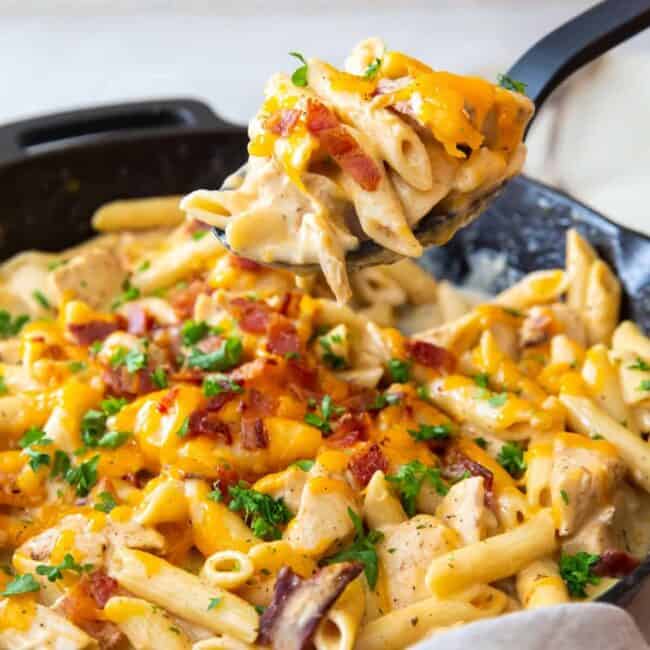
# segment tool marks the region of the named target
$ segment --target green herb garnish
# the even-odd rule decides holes
[[[7,310],[1,309],[0,312],[0,338],[6,338],[17,335],[23,327],[30,319],[28,315],[22,314],[13,319],[11,315]]]
[[[409,381],[411,362],[398,359],[391,359],[388,363],[388,367],[392,380],[393,381],[399,383],[405,383]]]
[[[286,506],[282,498],[277,499],[247,487],[246,484],[240,483],[240,485],[229,487],[230,500],[229,509],[236,512],[242,512],[245,520],[250,526],[255,536],[265,540],[279,539],[281,535],[279,525],[288,523],[293,515]]]
[[[417,460],[415,460],[401,466],[396,474],[387,476],[386,479],[395,486],[400,495],[401,501],[406,513],[411,517],[416,514],[416,501],[423,484],[426,480],[433,486],[437,493],[443,496],[448,493],[448,488],[442,479],[439,468],[429,467]]]
[[[49,582],[53,582],[63,577],[63,571],[73,571],[79,574],[93,570],[93,564],[86,564],[82,565],[77,563],[74,558],[70,553],[66,553],[63,560],[60,564],[52,566],[48,565],[37,565],[36,570],[36,574],[46,576]]]
[[[98,494],[99,502],[94,505],[94,509],[101,512],[108,513],[112,511],[117,505],[116,501],[111,493],[107,491],[104,491]]]
[[[208,371],[216,371],[223,372],[229,370],[239,364],[243,351],[243,345],[240,337],[228,337],[221,345],[219,349],[213,352],[204,353],[197,348],[193,348],[187,358],[187,365],[190,367],[196,367]]]
[[[306,423],[319,429],[326,435],[331,433],[331,427],[330,420],[333,415],[339,415],[343,413],[345,409],[334,405],[330,396],[329,395],[325,395],[322,400],[320,408],[320,414],[313,412],[306,413],[304,420]]]
[[[502,446],[497,458],[498,463],[512,476],[516,478],[520,477],[526,469],[527,466],[524,460],[524,450],[520,445],[514,442],[507,442]]]
[[[559,572],[566,585],[571,596],[581,598],[588,597],[585,588],[588,584],[595,585],[600,584],[600,578],[593,573],[592,568],[600,561],[600,556],[581,551],[574,555],[562,554],[559,563]]]
[[[308,66],[307,62],[302,54],[298,52],[289,52],[289,55],[297,59],[303,65],[296,69],[293,73],[291,77],[292,83],[296,86],[300,87],[304,87],[308,85]]]
[[[375,78],[380,68],[382,63],[382,59],[376,58],[372,63],[368,65],[363,75],[367,79],[371,79]]]
[[[40,585],[36,580],[33,575],[28,573],[28,574],[17,575],[12,581],[8,583],[5,589],[2,593],[2,596],[8,597],[33,592],[38,592],[40,589]]]
[[[443,423],[445,424],[433,425],[420,424],[418,430],[413,430],[409,429],[408,432],[416,441],[443,440],[448,439],[452,433],[452,427],[450,423]]]
[[[497,79],[498,85],[504,89],[520,93],[525,95],[526,93],[527,84],[523,82],[515,80],[507,75],[503,74],[498,74]]]
[[[32,296],[39,305],[45,309],[49,310],[53,309],[49,301],[45,295],[39,290],[35,290],[32,292]]]
[[[168,380],[166,372],[164,368],[158,367],[151,373],[152,382],[157,389],[163,389],[168,387]]]

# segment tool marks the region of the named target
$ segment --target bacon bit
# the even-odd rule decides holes
[[[232,254],[229,254],[229,261],[232,267],[236,267],[243,270],[250,271],[258,271],[264,268],[260,264],[250,259]]]
[[[71,323],[67,326],[70,333],[77,343],[81,345],[89,345],[96,341],[103,341],[108,335],[117,330],[119,326],[117,322],[101,320],[97,320],[84,323]]]
[[[603,577],[622,577],[631,573],[637,568],[640,563],[638,559],[623,551],[610,549],[605,551],[600,556],[600,560],[593,566],[593,572],[597,575]]]
[[[410,355],[415,362],[433,369],[443,370],[449,373],[453,372],[456,366],[456,359],[455,355],[444,348],[425,341],[416,340],[407,342],[407,347]]]
[[[117,650],[124,647],[124,642],[128,640],[115,623],[103,620],[89,620],[85,621],[80,621],[76,624],[91,637],[97,640],[100,650]]]
[[[234,298],[230,303],[233,308],[237,313],[237,319],[241,328],[247,332],[255,334],[262,334],[266,333],[270,318],[271,310],[269,306],[263,301],[256,301],[245,298]]]
[[[158,403],[157,408],[158,412],[162,414],[167,414],[173,405],[179,392],[179,387],[173,387],[165,393]]]
[[[289,359],[286,365],[288,376],[288,382],[291,388],[298,388],[311,393],[316,393],[318,388],[318,373],[316,369],[309,367],[297,360],[293,359]]]
[[[144,336],[151,330],[155,322],[153,318],[141,305],[129,304],[127,308],[127,331],[132,334],[138,336]]]
[[[341,401],[341,406],[345,408],[347,412],[361,413],[369,411],[371,406],[375,404],[380,394],[378,391],[369,388],[365,388],[358,392]]]
[[[363,487],[367,486],[375,472],[379,470],[386,472],[388,468],[388,462],[381,449],[377,443],[373,443],[368,447],[352,456],[348,463],[348,468],[359,485]]]
[[[241,424],[241,438],[244,449],[251,450],[263,449],[268,447],[268,435],[262,419],[258,418],[253,419],[243,418]]]
[[[213,481],[213,486],[217,487],[221,492],[226,503],[229,501],[229,488],[238,484],[240,480],[240,476],[236,470],[229,466],[223,465],[219,465],[216,470],[217,474],[216,478]]]
[[[263,393],[255,388],[251,388],[246,392],[245,397],[240,406],[240,410],[243,415],[248,418],[256,418],[269,416],[274,414],[277,407],[277,400],[271,396]]]
[[[206,410],[210,412],[216,412],[220,410],[224,405],[235,397],[236,393],[232,391],[224,391],[209,399],[206,405]]]
[[[382,175],[374,160],[363,150],[351,134],[344,128],[330,109],[320,102],[309,99],[307,106],[307,113],[306,122],[307,130],[319,140],[321,146],[337,163],[348,174],[366,191],[375,191],[380,183]]]
[[[361,563],[343,562],[322,568],[310,578],[304,580],[287,566],[283,566],[277,574],[272,601],[265,611],[260,620],[258,643],[270,645],[273,650],[304,650],[309,647],[312,638],[320,622],[350,582],[358,576],[364,568]]]
[[[103,380],[106,385],[107,392],[114,396],[131,398],[151,392],[156,390],[151,378],[151,373],[149,369],[142,369],[134,373],[130,373],[123,365],[118,368],[105,368],[103,375]]]
[[[367,432],[369,424],[369,418],[366,414],[352,413],[345,413],[338,421],[334,433],[327,438],[327,444],[336,447],[348,447],[367,439]]]
[[[135,473],[132,472],[122,475],[123,480],[140,489],[144,488],[149,481],[155,476],[147,470],[143,469]]]
[[[101,570],[97,570],[87,576],[83,576],[82,580],[87,578],[86,582],[88,593],[94,600],[98,608],[103,609],[108,601],[117,591],[119,586],[117,581]]]
[[[232,444],[232,436],[228,425],[220,419],[216,413],[205,408],[197,410],[190,415],[188,426],[188,436],[205,436],[213,439],[222,438],[228,445]]]
[[[303,294],[299,292],[286,292],[284,295],[281,303],[278,308],[279,313],[291,319],[294,319],[298,317],[300,312],[300,305],[302,300]]]
[[[443,469],[442,473],[445,478],[453,480],[459,480],[467,472],[473,476],[479,476],[484,479],[485,499],[485,505],[496,512],[496,501],[494,491],[494,477],[491,471],[479,463],[474,461],[452,446],[443,457]]]
[[[264,125],[265,129],[279,136],[285,137],[289,135],[295,126],[301,115],[301,111],[297,109],[281,109],[266,119]]]
[[[205,373],[198,368],[185,368],[185,367],[170,374],[170,379],[173,381],[193,383],[201,383]]]
[[[294,325],[287,319],[277,314],[271,322],[268,334],[267,350],[272,353],[282,355],[293,353],[298,354],[300,349],[298,336]]]
[[[182,289],[176,289],[169,295],[168,300],[180,318],[184,320],[190,318],[193,314],[195,302],[199,295],[211,292],[207,282],[203,280],[192,280],[188,286]]]

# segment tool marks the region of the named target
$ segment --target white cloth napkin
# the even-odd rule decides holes
[[[412,650],[576,650],[580,649],[595,650],[650,650],[630,615],[625,611],[613,605],[594,603],[584,604],[571,604],[514,613],[500,617],[480,621],[439,634],[414,646]]]

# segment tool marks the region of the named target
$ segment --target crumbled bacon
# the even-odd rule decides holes
[[[287,370],[289,387],[299,394],[312,394],[317,392],[318,386],[318,374],[317,370],[308,366],[296,359],[288,359],[286,366]]]
[[[241,422],[241,437],[243,449],[252,450],[263,449],[268,447],[268,435],[262,418],[243,418]]]
[[[362,413],[371,410],[374,404],[376,404],[380,393],[374,389],[368,388],[364,388],[341,401],[341,406],[345,408],[347,412]]]
[[[357,577],[363,569],[363,565],[359,563],[343,562],[324,567],[308,579],[302,579],[287,566],[282,567],[278,573],[274,588],[273,598],[260,620],[258,643],[270,645],[273,650],[305,650],[310,646],[312,637],[321,621],[349,583]]]
[[[193,314],[195,302],[199,295],[205,293],[209,293],[209,286],[205,280],[193,280],[185,287],[173,290],[168,297],[169,301],[176,312],[181,319],[190,319]]]
[[[271,309],[264,301],[252,300],[242,297],[232,299],[230,304],[235,313],[241,329],[247,332],[255,334],[264,334],[267,330],[269,323],[271,313]]]
[[[86,583],[88,592],[95,602],[98,608],[103,609],[108,601],[118,591],[118,582],[101,570],[97,570],[82,579],[88,578]]]
[[[260,264],[250,259],[232,254],[229,254],[229,261],[232,266],[248,271],[258,271],[263,268]]]
[[[134,373],[130,373],[124,365],[117,368],[110,367],[105,369],[103,375],[103,380],[106,385],[107,392],[113,396],[130,398],[152,392],[155,388],[151,377],[151,373],[149,369],[141,369]]]
[[[334,113],[322,103],[315,100],[309,99],[307,106],[306,126],[308,131],[318,139],[321,146],[337,163],[350,176],[366,191],[375,191],[382,179],[382,174],[376,163],[361,147],[352,135],[338,120]]]
[[[154,319],[142,306],[135,304],[129,304],[127,308],[127,331],[132,334],[138,336],[144,336],[151,330],[154,324]]]
[[[77,343],[81,345],[89,345],[96,341],[102,341],[110,334],[120,328],[116,321],[96,320],[83,323],[71,323],[67,326],[70,333]]]
[[[605,551],[600,555],[600,560],[593,566],[593,571],[596,575],[605,577],[623,577],[633,572],[639,564],[639,560],[624,551],[610,549]]]
[[[300,118],[301,111],[297,109],[281,109],[267,118],[264,123],[264,128],[276,135],[285,137],[289,135]]]
[[[173,387],[165,393],[158,403],[157,408],[158,412],[162,414],[167,414],[173,405],[179,392],[179,387]]]
[[[485,505],[494,511],[496,507],[496,503],[494,491],[494,478],[493,474],[489,469],[477,462],[471,459],[454,447],[450,447],[443,458],[443,464],[442,473],[445,478],[453,480],[460,480],[467,472],[472,476],[479,476],[483,478],[485,494]]]
[[[294,325],[287,319],[281,316],[277,315],[271,321],[268,333],[267,350],[272,353],[280,355],[291,354],[298,354],[300,349],[298,335]]]
[[[246,392],[245,397],[242,401],[240,409],[243,417],[250,419],[264,417],[274,414],[277,407],[277,402],[275,398],[254,388],[251,388]]]
[[[444,348],[431,343],[419,340],[414,340],[407,343],[407,348],[412,359],[417,363],[438,370],[442,370],[448,373],[453,372],[456,366],[456,359],[455,355]]]
[[[364,487],[367,486],[375,472],[380,470],[386,472],[388,468],[388,462],[381,449],[377,443],[373,443],[368,447],[352,456],[348,463],[348,468],[359,485]]]
[[[293,291],[295,292],[286,292],[283,297],[277,311],[281,314],[289,318],[294,319],[298,317],[300,312],[300,305],[303,297],[301,293]]]
[[[225,390],[210,398],[207,403],[205,407],[207,411],[213,412],[217,412],[228,402],[233,399],[237,394],[233,391],[229,390]]]
[[[369,422],[367,415],[358,413],[345,413],[338,421],[332,435],[328,437],[327,442],[328,445],[339,447],[349,447],[367,438],[367,433]]]
[[[215,439],[220,437],[228,444],[232,444],[232,436],[228,424],[222,421],[216,412],[204,408],[193,412],[189,417],[187,433],[188,436],[198,436],[200,435]]]

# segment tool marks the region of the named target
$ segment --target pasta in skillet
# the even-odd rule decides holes
[[[345,264],[346,253],[357,248],[364,237],[404,257],[419,257],[423,249],[411,231],[433,207],[442,214],[457,214],[520,171],[525,157],[524,130],[533,113],[533,103],[510,82],[509,89],[475,78],[437,71],[399,52],[388,51],[378,39],[369,39],[359,44],[348,59],[345,73],[317,59],[310,59],[290,77],[281,74],[273,76],[266,86],[266,100],[250,125],[249,161],[243,176],[233,177],[223,191],[198,190],[185,198],[181,204],[191,217],[224,228],[230,248],[236,253],[263,263],[319,264],[338,301],[345,302],[352,296]],[[448,239],[462,223],[449,226]]]
[[[0,649],[244,650],[253,648],[339,650],[401,649],[443,629],[511,611],[591,598],[633,569],[650,547],[650,451],[644,436],[650,431],[650,342],[632,322],[617,324],[620,289],[611,271],[575,230],[568,233],[567,268],[535,272],[483,305],[444,283],[439,284],[411,261],[365,270],[353,278],[351,307],[333,301],[323,280],[300,278],[227,253],[197,220],[178,225],[167,200],[114,204],[94,222],[107,233],[61,255],[23,253],[0,267],[0,523],[0,546],[7,568],[0,576]],[[144,209],[154,229],[136,233],[125,231]]]

